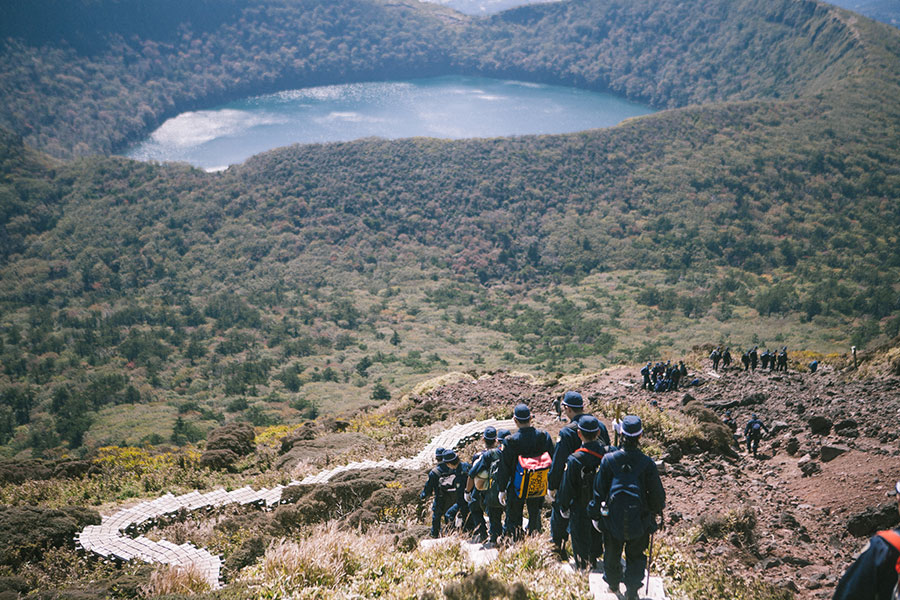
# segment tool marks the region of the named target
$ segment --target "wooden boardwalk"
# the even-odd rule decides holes
[[[221,558],[189,543],[177,545],[165,540],[153,541],[141,535],[134,537],[139,531],[193,512],[208,512],[229,504],[254,505],[270,510],[280,503],[284,486],[279,485],[273,488],[256,490],[246,487],[231,491],[218,489],[205,493],[195,491],[178,496],[167,494],[159,498],[120,510],[111,515],[104,516],[100,525],[85,527],[76,537],[77,547],[110,560],[125,561],[136,559],[151,563],[159,563],[198,569],[214,590],[220,586]],[[306,485],[326,482],[341,472],[377,468],[394,468],[422,470],[433,464],[435,448],[457,448],[479,437],[487,426],[514,430],[513,420],[490,420],[455,425],[437,436],[415,456],[392,461],[388,460],[354,462],[327,470],[298,481],[292,481],[288,485]]]

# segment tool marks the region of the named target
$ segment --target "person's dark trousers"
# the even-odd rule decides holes
[[[434,538],[439,537],[442,517],[444,516],[444,510],[441,503],[436,498],[432,503],[432,511],[431,536]]]
[[[649,544],[650,537],[649,533],[636,539],[628,541],[617,540],[605,530],[604,535],[604,579],[612,586],[624,581],[627,591],[638,591],[642,585],[647,563],[645,552]],[[623,547],[625,551],[625,569],[623,574],[621,564],[621,558]]]
[[[592,568],[595,561],[603,554],[603,536],[593,528],[591,520],[588,516],[585,508],[580,510],[573,507],[568,525],[568,529],[572,540],[573,553],[575,557],[576,565],[582,568]]]
[[[561,547],[565,542],[568,536],[569,520],[564,518],[560,512],[557,504],[554,500],[552,504],[552,510],[550,520],[550,527],[551,539],[554,545]]]
[[[503,533],[503,522],[504,511],[502,507],[488,507],[487,511],[489,520],[490,527],[489,534],[491,542],[496,543],[498,539]]]
[[[484,519],[484,513],[482,509],[480,499],[474,496],[473,499],[468,505],[469,510],[467,519],[464,526],[465,530],[472,532],[477,536],[486,537],[487,533],[487,528]]]
[[[529,521],[528,530],[529,533],[540,533],[542,530],[542,511],[544,503],[544,496],[539,497],[526,500]]]
[[[518,498],[509,493],[507,503],[507,514],[506,533],[515,540],[521,539],[522,533],[522,528],[523,514],[526,504],[528,509],[528,516],[529,520],[528,529],[528,533],[537,533],[542,530],[541,523],[541,510],[543,506],[543,497],[533,498],[525,500]]]

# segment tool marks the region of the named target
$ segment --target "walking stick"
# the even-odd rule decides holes
[[[647,570],[647,582],[645,591],[645,595],[649,595],[650,579],[650,570],[652,562],[653,553],[653,549],[654,533],[651,533],[648,557]]]

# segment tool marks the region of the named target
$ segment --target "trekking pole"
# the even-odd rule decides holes
[[[647,582],[645,591],[645,595],[649,595],[650,579],[650,571],[652,563],[653,551],[654,533],[651,533],[650,540],[648,557],[647,570]]]

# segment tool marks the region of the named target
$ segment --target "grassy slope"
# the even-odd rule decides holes
[[[672,28],[661,39],[647,40],[669,5],[575,3],[522,9],[469,25],[455,60],[459,68],[607,87],[665,105],[728,99],[728,103],[672,109],[607,130],[570,135],[479,141],[372,141],[290,148],[265,154],[223,175],[95,157],[37,173],[46,185],[37,196],[55,211],[49,230],[19,246],[3,270],[5,356],[25,363],[5,380],[34,392],[33,422],[18,428],[12,449],[25,447],[49,420],[53,390],[68,386],[77,396],[99,375],[124,373],[145,402],[196,403],[183,414],[205,429],[233,398],[245,397],[270,419],[296,420],[306,399],[331,412],[366,404],[376,379],[399,391],[426,376],[452,369],[522,368],[548,371],[594,369],[610,362],[677,354],[700,342],[789,344],[828,352],[846,346],[858,318],[887,321],[897,308],[887,300],[887,315],[869,316],[865,303],[875,286],[897,282],[898,171],[897,34],[887,28],[811,3],[744,3],[698,15],[680,4],[674,22],[695,22],[701,30]],[[262,326],[247,328],[209,316],[189,325],[190,305],[203,310],[217,292],[246,299],[262,311]],[[91,444],[140,439],[123,427],[116,410],[105,408],[85,438]],[[269,359],[265,381],[229,392],[236,366]],[[152,348],[130,360],[124,341],[140,334],[158,339],[164,358]],[[291,393],[275,376],[290,364],[300,366],[305,386]],[[760,319],[762,295],[789,288],[784,307]],[[837,306],[805,321],[803,302],[820,298]],[[298,335],[317,342],[308,357],[287,349]],[[137,306],[145,315],[110,327],[111,316]],[[736,40],[725,36],[753,14],[757,26]],[[197,336],[206,353],[195,361],[188,357],[189,336]],[[216,352],[230,338],[245,338],[236,352]],[[608,33],[584,28],[589,17],[611,25]],[[327,366],[338,372],[338,381],[314,381]],[[363,377],[354,368],[366,355],[375,361]],[[646,300],[652,291],[675,294],[671,302]],[[863,303],[861,310],[837,303],[846,296]],[[13,325],[26,335],[24,342],[10,342]],[[590,320],[597,328],[576,333],[577,326]],[[359,312],[348,323],[346,300]],[[85,337],[95,328],[113,339]],[[533,37],[549,41],[529,51]],[[172,407],[155,412],[171,421]],[[471,55],[475,39],[486,52]]]

